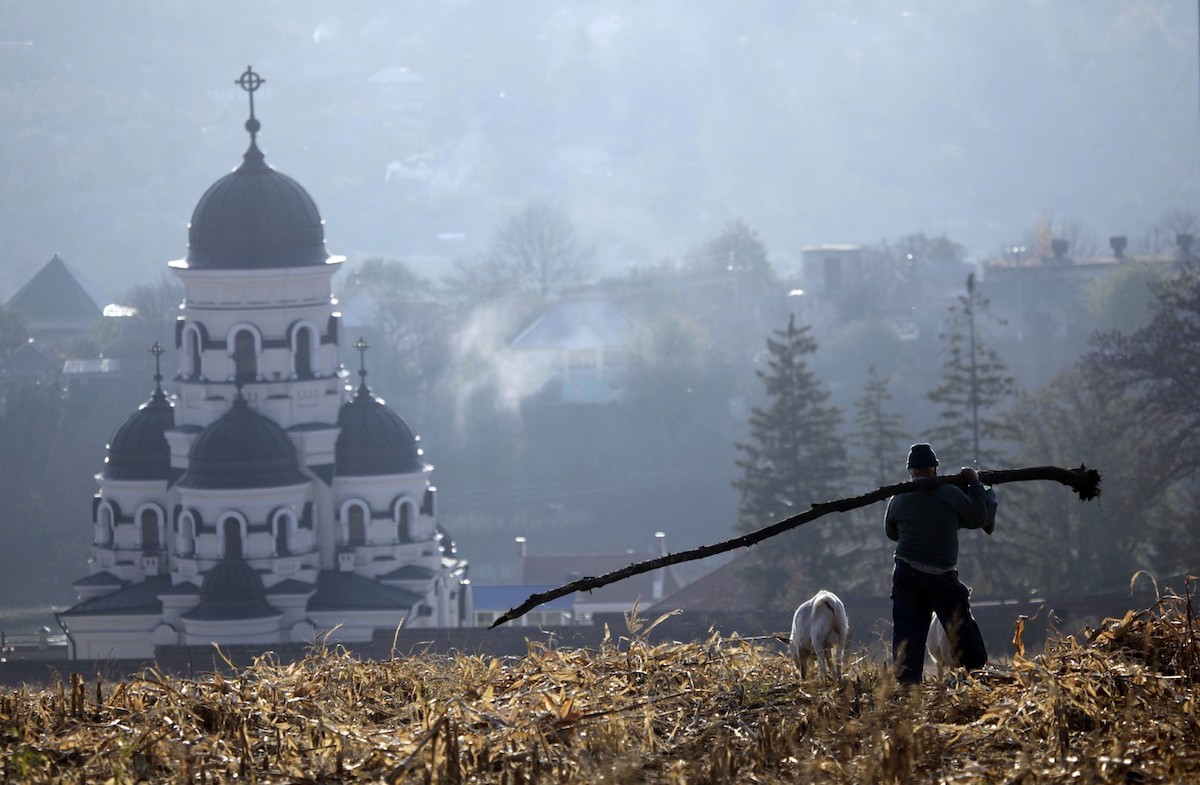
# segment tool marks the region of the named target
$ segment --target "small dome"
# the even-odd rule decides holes
[[[271,419],[254,411],[239,394],[228,411],[204,429],[192,444],[188,458],[188,469],[179,482],[180,488],[211,489],[230,489],[276,487],[303,484],[310,480],[299,471],[295,447],[283,429]]]
[[[170,468],[170,450],[164,433],[174,426],[174,407],[160,387],[156,387],[154,394],[116,430],[108,446],[103,478],[109,480],[167,480]]]
[[[326,251],[322,219],[312,198],[296,181],[266,165],[262,154],[253,140],[239,167],[210,186],[197,203],[190,222],[186,267],[190,269],[253,269],[324,265],[330,258]]]
[[[258,573],[242,559],[223,559],[207,572],[200,589],[200,603],[182,616],[187,620],[224,620],[262,618],[282,615],[266,601],[264,584]]]
[[[409,427],[399,415],[374,396],[364,384],[360,386],[353,400],[343,405],[338,416],[339,435],[336,442],[335,456],[337,476],[361,476],[405,474],[423,471],[425,467],[418,450],[417,441]]]

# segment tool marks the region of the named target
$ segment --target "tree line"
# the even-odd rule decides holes
[[[977,461],[982,468],[1086,462],[1105,473],[1105,497],[1099,505],[1079,505],[1054,488],[1006,486],[995,538],[964,545],[961,562],[981,592],[1117,589],[1136,568],[1171,574],[1195,563],[1198,543],[1186,522],[1194,494],[1196,407],[1188,376],[1195,364],[1192,319],[1200,308],[1196,273],[1185,265],[1164,279],[1137,265],[1118,266],[1090,286],[1082,318],[1097,331],[1088,351],[1047,385],[1034,387],[1010,371],[1008,334],[953,240],[916,234],[861,249],[873,273],[848,297],[819,309],[798,270],[777,269],[758,233],[739,220],[675,258],[640,262],[609,278],[597,278],[594,247],[559,207],[530,203],[498,228],[488,248],[453,262],[451,275],[435,280],[413,260],[369,258],[349,268],[337,284],[348,332],[368,338],[368,382],[419,432],[443,493],[442,521],[477,566],[505,560],[515,535],[528,536],[531,552],[644,548],[654,531],[667,531],[671,549],[697,546],[769,524],[823,501],[899,481],[909,442],[932,441],[948,470]],[[62,587],[85,572],[91,475],[101,467],[104,440],[139,403],[99,408],[60,398],[54,385],[41,386],[32,405],[43,415],[0,422],[5,443],[31,446],[6,455],[0,475],[4,552],[11,565],[0,585],[5,597]],[[615,302],[637,327],[622,355],[619,403],[581,407],[541,405],[538,388],[513,382],[510,344],[517,334],[557,302],[582,296]],[[879,508],[792,532],[763,550],[764,567],[751,576],[766,603],[789,604],[818,585],[842,585],[846,591],[882,592],[891,562]],[[114,322],[69,349],[77,356],[124,356],[151,381],[150,343],[169,344],[181,291],[167,275],[125,294],[139,316]],[[24,326],[9,318],[0,334],[5,352],[25,341]],[[480,583],[515,579],[495,571],[476,576]],[[37,582],[28,580],[26,565],[39,565]]]
[[[984,593],[1020,596],[1045,592],[1089,592],[1119,590],[1138,569],[1165,577],[1195,570],[1200,557],[1200,537],[1194,524],[1200,426],[1200,356],[1200,266],[1186,258],[1148,287],[1147,315],[1139,327],[1094,332],[1084,355],[1040,389],[1021,389],[998,350],[981,337],[978,321],[993,317],[971,274],[963,291],[947,311],[936,350],[942,368],[924,395],[936,408],[936,418],[923,430],[907,429],[889,391],[889,379],[872,367],[849,421],[839,409],[825,405],[830,393],[811,369],[819,349],[810,328],[791,319],[766,341],[770,362],[759,373],[765,401],[750,412],[751,439],[738,444],[738,530],[749,531],[805,509],[809,504],[848,495],[855,481],[878,487],[902,472],[909,441],[931,441],[941,457],[943,472],[955,472],[959,466],[1089,465],[1105,474],[1102,503],[1082,505],[1059,489],[1036,484],[1004,488],[995,536],[963,541],[959,566]],[[761,553],[761,565],[744,573],[766,604],[792,604],[819,586],[839,586],[849,591],[882,592],[890,570],[890,551],[881,534],[883,508],[822,527],[790,532]],[[1124,310],[1114,320],[1139,320]],[[1128,271],[1114,269],[1114,276],[1129,280]]]

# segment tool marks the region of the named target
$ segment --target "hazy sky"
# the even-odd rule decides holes
[[[857,0],[538,2],[321,3],[302,0],[191,3],[0,0],[0,297],[6,299],[56,252],[115,295],[186,253],[186,224],[203,189],[238,163],[246,144],[246,100],[233,81],[250,62],[268,82],[256,99],[266,160],[305,185],[323,211],[330,249],[358,261],[371,255],[415,260],[419,270],[438,276],[452,256],[481,250],[498,224],[534,199],[561,205],[597,245],[609,269],[681,255],[738,217],[760,232],[778,268],[791,269],[803,244],[877,241],[917,231],[947,234],[981,256],[1022,238],[1042,213],[1082,227],[1100,250],[1114,233],[1145,239],[1164,213],[1200,205],[1200,114],[1196,4],[1175,0]]]

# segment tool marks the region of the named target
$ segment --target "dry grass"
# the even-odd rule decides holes
[[[933,683],[910,693],[897,693],[881,664],[860,657],[837,688],[803,683],[777,643],[716,636],[704,642],[651,645],[635,618],[627,637],[607,640],[599,651],[534,647],[522,658],[428,655],[362,663],[340,650],[320,649],[295,664],[281,664],[267,656],[232,676],[185,679],[152,672],[113,685],[72,682],[41,690],[22,689],[0,697],[0,778],[5,782],[275,782],[552,783],[595,782],[706,783],[751,782],[908,783],[1186,782],[1200,780],[1200,738],[1195,689],[1200,672],[1191,596],[1164,598],[1153,608],[1053,642],[1044,655],[1021,658],[953,688]]]

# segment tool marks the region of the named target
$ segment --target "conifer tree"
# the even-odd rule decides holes
[[[973,274],[967,278],[966,291],[950,309],[947,327],[942,336],[944,356],[941,383],[926,397],[940,407],[937,424],[928,434],[945,466],[954,463],[993,468],[1001,463],[1000,443],[1013,438],[1011,429],[1003,420],[1001,407],[1015,399],[1016,383],[999,354],[982,341],[979,319],[986,316],[999,325],[1003,323],[991,315],[988,301],[977,293]]]
[[[889,408],[893,398],[888,388],[889,379],[880,376],[873,364],[869,369],[862,397],[856,402],[853,422],[855,429],[850,435],[851,444],[857,448],[858,457],[862,462],[860,471],[869,487],[881,487],[903,478],[902,466],[906,435],[903,417]]]
[[[797,327],[794,314],[785,329],[775,331],[767,341],[768,355],[766,368],[756,372],[767,393],[764,406],[754,406],[750,414],[750,441],[736,444],[736,464],[744,473],[733,485],[740,494],[737,528],[741,531],[752,531],[808,509],[812,504],[837,498],[844,485],[845,451],[837,433],[842,417],[840,410],[828,404],[829,394],[806,361],[818,348],[809,326]],[[829,554],[834,529],[828,526],[798,529],[772,541],[770,546],[762,549],[762,566],[743,576],[756,587],[765,606],[789,603],[805,592],[810,594],[825,578],[821,569],[831,566]]]

